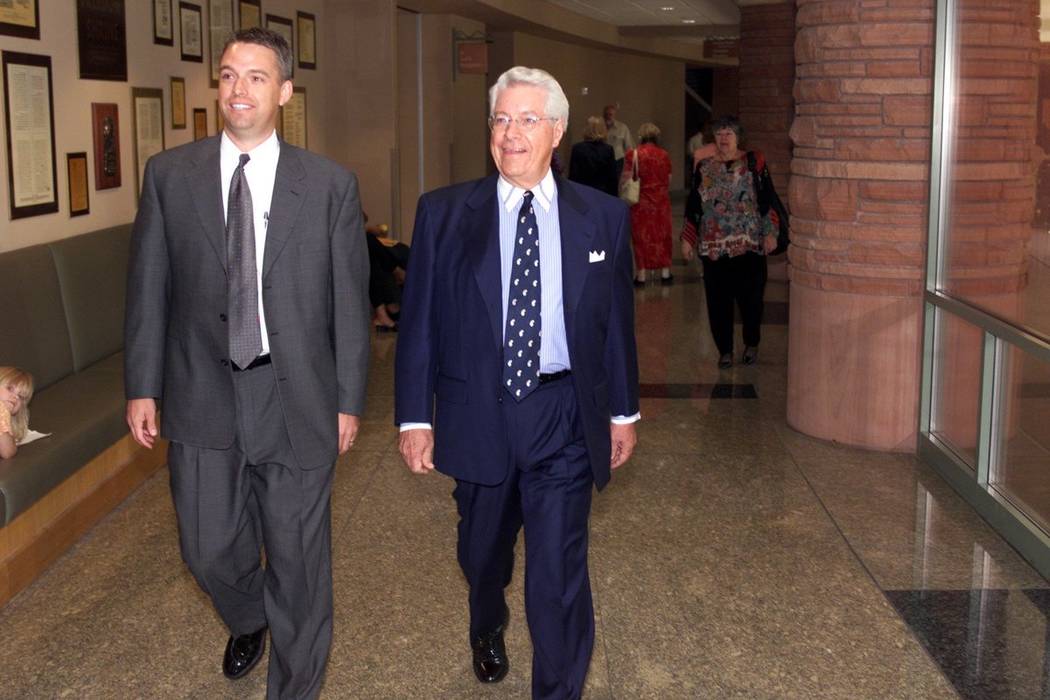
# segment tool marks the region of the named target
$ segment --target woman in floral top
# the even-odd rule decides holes
[[[766,256],[777,248],[780,219],[779,204],[762,154],[757,151],[746,152],[739,149],[741,126],[734,117],[722,117],[711,126],[715,137],[713,151],[697,152],[703,156],[696,165],[687,203],[685,222],[681,236],[683,256],[689,261],[697,254],[703,264],[705,294],[711,331],[720,355],[718,366],[724,369],[733,365],[733,302],[739,306],[743,324],[744,350],[742,360],[745,365],[755,364],[757,358],[767,270]]]

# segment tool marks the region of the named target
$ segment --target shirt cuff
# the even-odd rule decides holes
[[[419,429],[425,429],[432,430],[432,425],[429,423],[410,423],[406,422],[399,425],[399,432],[404,432],[408,430]]]
[[[639,412],[629,416],[616,415],[611,418],[611,422],[614,424],[623,425],[634,423],[640,420],[641,416]]]

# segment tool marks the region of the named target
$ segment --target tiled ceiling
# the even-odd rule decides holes
[[[673,26],[738,24],[740,20],[739,8],[734,0],[548,0],[549,2],[580,14],[618,26]]]

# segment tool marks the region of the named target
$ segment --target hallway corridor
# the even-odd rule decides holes
[[[1050,698],[1050,587],[932,471],[910,456],[852,450],[806,438],[785,425],[787,282],[770,279],[759,363],[719,372],[705,317],[701,280],[695,267],[678,265],[674,286],[651,285],[636,291],[642,398],[639,450],[594,502],[590,559],[598,634],[585,697],[591,700],[706,698]],[[374,337],[368,412],[357,446],[337,467],[332,507],[335,593],[335,636],[323,697],[369,699],[528,698],[531,649],[524,620],[521,565],[508,593],[510,676],[494,687],[480,686],[470,670],[464,584],[455,559],[455,515],[450,479],[412,476],[397,455],[392,382],[394,336]],[[262,698],[265,691],[265,662],[242,681],[227,682],[219,668],[227,633],[180,560],[166,471],[161,471],[0,612],[0,698]]]

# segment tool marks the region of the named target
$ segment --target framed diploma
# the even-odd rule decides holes
[[[171,129],[185,129],[187,125],[186,121],[185,80],[180,77],[170,77],[170,84],[171,124]]]
[[[266,28],[271,30],[283,36],[292,50],[294,55],[295,44],[293,42],[294,29],[292,20],[287,18],[275,15],[266,14]],[[294,59],[293,61],[293,74],[294,72]]]
[[[174,33],[173,29],[172,0],[153,0],[153,27],[154,43],[169,46],[173,46]]]
[[[200,140],[206,138],[208,134],[207,112],[205,108],[193,108],[193,118],[194,140]]]
[[[240,21],[239,26],[240,29],[248,29],[254,27],[262,27],[262,17],[261,0],[238,0]]]
[[[289,144],[305,149],[307,148],[306,87],[295,87],[291,98],[281,109],[279,124],[281,138]]]
[[[298,30],[297,34],[298,64],[300,68],[309,69],[316,69],[316,45],[315,18],[314,14],[298,11],[297,16]]]
[[[132,119],[134,154],[136,166],[136,195],[141,193],[145,167],[149,158],[164,150],[163,101],[163,91],[158,88],[132,88]]]
[[[202,15],[200,6],[183,0],[179,1],[179,9],[181,60],[203,63]]]
[[[219,105],[219,101],[217,99],[215,102],[215,119],[216,133],[220,135],[224,128],[224,120],[222,112]]]
[[[121,186],[121,168],[118,106],[114,103],[92,103],[92,128],[94,151],[94,169],[96,190],[115,188]]]
[[[85,215],[90,212],[89,200],[88,173],[87,156],[86,152],[67,153],[67,170],[69,194],[70,217]]]
[[[209,0],[209,47],[211,87],[218,87],[218,81],[222,52],[226,42],[234,32],[234,17],[233,0]]]
[[[2,51],[2,60],[11,218],[16,219],[51,213],[58,211],[52,84],[51,58],[47,56]]]
[[[9,0],[0,3],[0,35],[4,35],[40,40],[39,5],[39,0]]]
[[[127,81],[127,50],[124,0],[76,0],[78,40],[79,77],[83,79]]]

